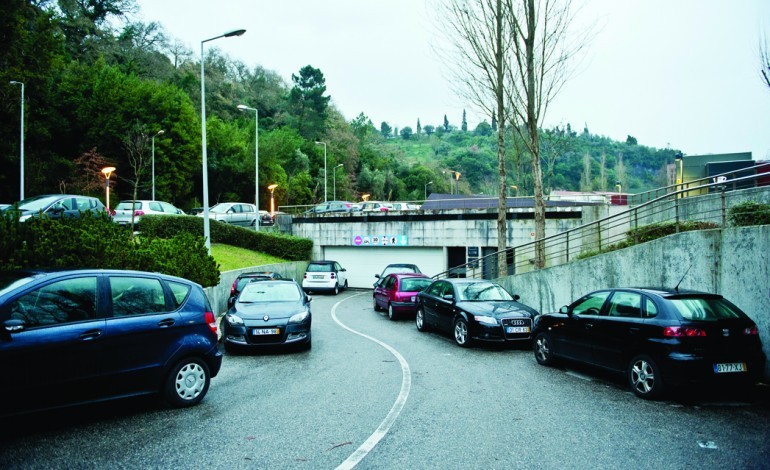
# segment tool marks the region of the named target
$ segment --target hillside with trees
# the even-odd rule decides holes
[[[104,180],[98,169],[108,165],[116,167],[112,198],[151,197],[150,151],[154,135],[156,197],[187,209],[201,205],[200,57],[165,34],[160,24],[133,22],[134,0],[97,0],[86,2],[43,0],[8,0],[0,5],[0,165],[0,202],[13,203],[19,197],[19,88],[9,81],[25,83],[25,196],[64,192],[104,196]],[[268,184],[278,184],[275,195],[277,205],[305,205],[324,200],[324,147],[316,142],[326,142],[328,199],[334,198],[332,184],[335,179],[337,199],[358,200],[363,192],[382,200],[422,200],[428,182],[428,192],[496,195],[497,154],[496,117],[472,127],[463,116],[415,116],[414,126],[395,127],[387,122],[373,123],[364,112],[348,120],[331,103],[323,71],[310,65],[301,66],[288,83],[266,65],[250,65],[231,59],[212,46],[206,49],[205,66],[209,202],[254,199],[255,114],[242,112],[236,107],[241,104],[258,109],[260,197],[264,209],[269,198]],[[552,190],[613,190],[619,180],[624,191],[635,192],[663,185],[665,164],[674,162],[675,149],[655,149],[641,145],[631,136],[620,142],[566,125],[542,131],[541,156],[545,192]],[[510,128],[506,144],[507,177],[522,195],[531,194],[530,156]],[[461,173],[454,187],[448,170]]]

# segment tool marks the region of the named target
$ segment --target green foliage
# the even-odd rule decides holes
[[[72,269],[81,268],[126,269],[159,272],[186,278],[206,286],[218,285],[219,273],[215,260],[208,254],[201,238],[187,233],[175,233],[167,239],[143,236],[132,239],[131,234],[125,227],[117,225],[104,215],[94,216],[88,211],[79,218],[52,219],[47,217],[33,217],[21,224],[12,212],[5,212],[0,222],[0,269],[5,270],[27,268],[63,268]]]
[[[770,204],[759,203],[752,201],[748,201],[731,207],[728,213],[728,219],[733,226],[741,226],[766,225],[770,224]]]
[[[222,243],[261,252],[292,261],[310,260],[312,248],[312,240],[283,234],[266,230],[256,231],[252,229],[234,226],[210,219],[211,243]],[[170,238],[176,234],[183,233],[199,236],[203,233],[203,218],[195,216],[146,216],[141,218],[138,227],[139,232],[146,238]]]

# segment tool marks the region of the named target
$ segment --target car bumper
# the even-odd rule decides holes
[[[296,324],[266,325],[228,326],[224,327],[223,341],[227,344],[243,347],[263,348],[294,344],[305,344],[310,342],[311,338],[310,330],[311,326],[310,321],[304,323]],[[260,335],[255,332],[260,329],[279,329],[279,334],[274,334]]]
[[[756,383],[763,377],[766,359],[763,353],[759,351],[751,354],[746,354],[728,357],[715,357],[689,353],[671,352],[663,359],[661,367],[666,383],[676,386],[708,382],[715,383]],[[725,364],[732,363],[745,364],[747,370],[743,372],[715,373],[715,364]]]
[[[394,312],[412,314],[416,313],[417,306],[417,302],[391,302],[390,304]]]
[[[335,286],[337,285],[337,281],[335,280],[330,281],[326,280],[321,280],[317,281],[304,279],[302,283],[302,288],[306,291],[330,291],[334,290]]]

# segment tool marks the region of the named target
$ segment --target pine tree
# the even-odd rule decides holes
[[[461,130],[464,132],[467,132],[468,128],[466,117],[466,112],[464,108],[462,116]]]
[[[444,131],[447,132],[449,131],[449,122],[445,113],[444,117],[443,128],[444,126]]]
[[[422,129],[419,117],[417,120],[416,131],[418,138],[421,136]]]

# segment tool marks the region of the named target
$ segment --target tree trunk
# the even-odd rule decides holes
[[[505,159],[504,125],[499,125],[497,134],[498,178],[499,185],[497,225],[498,253],[497,259],[498,277],[503,277],[507,275],[507,260],[506,256],[507,238],[507,197]],[[502,31],[503,27],[503,17],[502,0],[497,0],[495,61],[496,65],[496,77],[498,85],[495,90],[497,109],[497,116],[505,116],[505,93],[502,85],[504,80]]]

